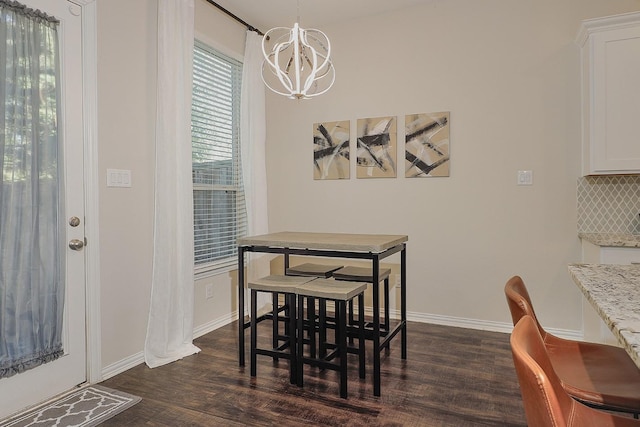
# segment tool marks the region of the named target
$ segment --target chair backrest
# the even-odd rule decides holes
[[[540,324],[537,318],[527,289],[521,277],[517,276],[514,276],[507,281],[504,290],[509,308],[514,326],[515,326],[522,317],[526,315],[531,316],[544,340],[547,336],[547,333]]]
[[[520,386],[527,421],[529,426],[567,426],[565,414],[570,412],[573,400],[564,390],[551,364],[544,344],[538,330],[536,323],[530,315],[524,315],[516,324],[512,333],[510,340],[514,363]]]
[[[559,378],[554,370],[545,346],[535,321],[531,316],[525,315],[516,324],[510,339],[511,346],[514,363],[520,386],[528,426],[545,427],[607,427],[640,426],[640,420],[620,417],[610,413],[591,408],[575,400],[565,391]]]

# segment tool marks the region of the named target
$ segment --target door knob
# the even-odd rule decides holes
[[[73,250],[77,251],[81,250],[84,246],[84,242],[82,240],[76,239],[72,239],[69,243],[69,247]]]
[[[78,217],[74,216],[69,219],[69,225],[73,227],[77,227],[80,223],[80,219]]]

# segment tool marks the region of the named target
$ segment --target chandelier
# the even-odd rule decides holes
[[[335,80],[335,70],[330,58],[330,43],[328,38],[323,32],[316,29],[302,29],[296,21],[293,28],[283,27],[276,27],[266,32],[263,38],[262,47],[264,58],[262,69],[262,78],[266,86],[274,92],[292,99],[308,99],[326,93],[331,87]]]

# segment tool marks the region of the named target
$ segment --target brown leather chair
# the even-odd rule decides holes
[[[536,322],[532,317],[527,315],[522,317],[516,324],[510,339],[515,368],[518,376],[527,421],[529,426],[542,427],[611,427],[640,426],[640,420],[625,418],[606,412],[597,410],[583,404],[571,398],[564,389],[554,369],[539,331]]]
[[[598,408],[633,413],[636,419],[640,410],[640,371],[623,348],[613,346],[570,340],[557,337],[545,331],[537,320],[528,292],[522,279],[518,276],[513,276],[506,284],[504,289],[514,325],[525,315],[529,315],[535,323],[544,343],[549,358],[566,392],[587,405]]]

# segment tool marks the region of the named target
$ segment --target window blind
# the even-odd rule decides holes
[[[231,267],[237,262],[237,238],[246,235],[246,212],[241,172],[239,130],[242,63],[217,51],[196,40],[194,51],[192,117],[192,144],[194,223],[194,250],[196,273]]]

